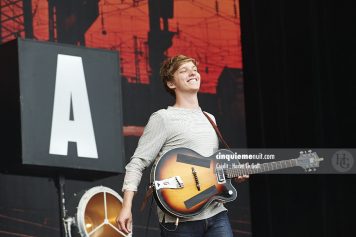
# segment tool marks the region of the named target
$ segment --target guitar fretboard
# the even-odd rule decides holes
[[[287,160],[279,161],[274,162],[264,163],[256,165],[250,165],[250,167],[225,168],[224,170],[225,176],[228,178],[234,178],[240,176],[252,174],[261,173],[276,170],[294,167],[297,166],[297,160],[295,159],[291,159]]]

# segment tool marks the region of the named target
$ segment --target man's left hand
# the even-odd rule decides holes
[[[249,175],[242,175],[244,176],[239,176],[235,178],[234,177],[235,182],[239,184],[240,183],[247,181],[249,177]]]

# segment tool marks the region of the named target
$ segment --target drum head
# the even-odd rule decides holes
[[[118,230],[116,222],[116,218],[120,212],[122,208],[122,199],[120,195],[112,189],[102,186],[98,186],[92,188],[85,192],[80,200],[77,208],[76,219],[76,224],[78,229],[81,236],[90,237],[117,237],[128,236]]]

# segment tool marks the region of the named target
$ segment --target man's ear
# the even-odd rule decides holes
[[[176,87],[174,83],[175,82],[169,81],[168,80],[167,85],[170,89],[175,89]]]

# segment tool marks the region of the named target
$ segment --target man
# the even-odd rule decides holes
[[[131,210],[133,198],[141,179],[143,170],[151,164],[154,160],[173,148],[185,147],[193,150],[204,156],[211,156],[218,147],[218,138],[213,127],[203,113],[199,106],[197,94],[200,88],[201,80],[196,61],[183,55],[179,55],[174,57],[166,59],[163,63],[160,70],[160,75],[166,90],[175,97],[175,104],[166,109],[162,109],[152,114],[142,136],[139,141],[138,146],[128,165],[126,167],[126,173],[123,186],[124,197],[122,210],[117,218],[118,227],[123,232],[128,233],[132,231],[132,215]],[[188,236],[211,237],[222,236],[231,237],[233,236],[230,224],[226,212],[228,211],[221,202],[214,202],[200,214],[188,219],[179,219],[178,227],[175,224],[176,218],[158,209],[162,237],[183,237]],[[208,115],[215,121],[213,115]]]

